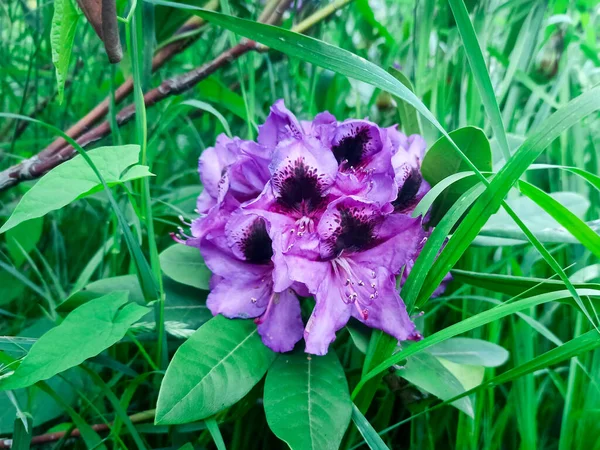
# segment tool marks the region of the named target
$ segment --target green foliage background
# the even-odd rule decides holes
[[[9,0],[0,5],[0,114],[0,171],[36,154],[132,76],[136,89],[123,104],[135,103],[136,120],[117,128],[118,105],[110,104],[111,135],[85,148],[92,151],[54,169],[41,182],[27,181],[0,194],[0,436],[12,437],[15,448],[29,448],[30,440],[77,428],[80,437],[42,443],[43,448],[314,448],[600,449],[599,221],[600,203],[600,87],[600,11],[595,1],[436,1],[358,0],[294,2],[279,29],[256,24],[263,5],[240,0],[209,3],[226,15],[197,10],[198,0],[178,8],[159,2],[117,2],[125,57],[118,65],[109,66],[102,42],[71,0]],[[209,274],[199,255],[172,243],[169,234],[194,216],[195,200],[201,189],[197,173],[197,157],[223,132],[251,139],[274,101],[280,98],[303,120],[327,109],[339,119],[365,117],[384,126],[400,122],[400,129],[423,132],[430,149],[422,171],[435,188],[418,208],[433,207],[432,218],[437,225],[402,292],[425,339],[398,351],[389,337],[352,323],[340,333],[327,358],[308,357],[301,352],[277,356],[263,346],[252,323],[212,319],[205,305]],[[245,36],[272,48],[248,53],[185,92],[145,108],[141,95],[166,79],[198,67],[240,41]],[[152,74],[151,57],[193,13],[207,20],[194,44]],[[305,33],[317,41],[287,31],[329,7],[336,13],[313,21]],[[449,268],[455,278],[441,298],[429,298]],[[34,116],[38,122],[26,122],[17,116]],[[448,235],[454,236],[437,257]]]

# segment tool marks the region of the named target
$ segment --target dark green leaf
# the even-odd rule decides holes
[[[291,449],[332,450],[338,449],[343,436],[349,423],[351,414],[351,403],[344,371],[335,353],[331,350],[326,356],[314,356],[297,351],[293,353],[280,355],[269,371],[265,382],[264,407],[269,426],[276,436],[288,444]]]
[[[160,389],[155,420],[157,424],[174,424],[185,423],[206,418],[230,406],[242,398],[263,376],[275,358],[275,354],[263,344],[258,334],[256,325],[250,320],[231,320],[218,315],[206,323],[187,340],[176,352],[167,370]]]
[[[160,261],[163,272],[172,279],[180,283],[198,288],[199,289],[208,290],[211,274],[210,270],[206,266],[200,252],[197,248],[180,244],[176,244],[163,251],[160,255]]]
[[[97,355],[123,338],[130,326],[148,312],[147,308],[131,303],[127,301],[128,296],[126,292],[118,291],[93,300],[81,306],[68,315],[62,323],[46,333],[37,341],[12,375],[0,380],[0,390],[15,389],[29,386],[41,380],[45,380],[58,373],[80,364],[87,359]]]

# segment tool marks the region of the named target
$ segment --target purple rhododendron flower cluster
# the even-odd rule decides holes
[[[406,136],[395,127],[382,128],[366,120],[347,120],[340,122],[328,112],[319,113],[312,121],[299,121],[279,100],[273,105],[266,121],[259,129],[257,142],[219,136],[215,146],[204,150],[199,161],[199,172],[204,189],[196,204],[201,217],[191,223],[191,236],[186,236],[184,243],[199,248],[213,276],[207,304],[213,314],[221,314],[229,318],[254,318],[263,342],[275,352],[289,352],[304,336],[307,353],[325,355],[337,332],[352,316],[370,327],[380,329],[400,340],[421,339],[396,288],[396,276],[410,270],[426,236],[421,218],[411,218],[412,210],[430,187],[421,177],[420,167],[426,144],[420,135]],[[317,304],[305,326],[302,320],[299,298],[313,295]]]

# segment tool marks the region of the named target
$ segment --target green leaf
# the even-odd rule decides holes
[[[467,390],[456,377],[434,356],[427,352],[421,352],[408,359],[404,368],[397,371],[398,375],[412,383],[421,389],[434,395],[444,400],[451,398]],[[470,417],[474,417],[474,406],[470,398],[466,397],[452,404]]]
[[[55,66],[58,92],[58,98],[60,104],[63,101],[64,87],[74,40],[76,28],[80,14],[73,4],[72,0],[55,0],[50,35],[50,41],[52,49],[52,61]]]
[[[491,322],[531,307],[552,301],[568,300],[572,300],[572,295],[570,291],[563,290],[534,296],[502,304],[456,323],[429,336],[424,339],[409,346],[396,353],[378,365],[362,377],[353,392],[352,398],[356,397],[362,388],[368,381],[395,364],[436,344],[450,338],[466,332]],[[578,289],[578,295],[583,296],[596,296],[600,295],[600,291],[589,289]]]
[[[221,113],[208,103],[194,99],[193,99],[182,102],[180,105],[190,106],[204,111],[209,113],[215,116],[219,121],[223,127],[226,134],[231,138],[232,134],[228,124],[228,123]]]
[[[556,280],[508,275],[474,272],[455,269],[451,271],[454,279],[460,283],[466,284],[513,296],[521,295],[526,292],[530,295],[536,295],[565,289],[564,281]],[[600,284],[586,283],[574,283],[573,285],[578,289],[589,289],[600,290]]]
[[[46,380],[56,374],[78,365],[108,348],[123,338],[130,326],[148,312],[147,308],[128,302],[128,296],[126,292],[118,291],[93,300],[81,306],[68,315],[63,322],[46,333],[36,342],[13,374],[0,380],[0,390],[14,389],[30,386],[42,380]]]
[[[529,136],[520,148],[494,178],[482,195],[477,198],[464,220],[460,224],[427,274],[418,296],[417,304],[423,304],[439,285],[447,273],[458,260],[483,227],[490,216],[498,210],[511,187],[551,142],[555,140],[561,133],[580,121],[585,117],[600,108],[600,87],[596,87],[578,97],[556,112],[538,128],[536,132]],[[537,250],[542,252],[546,260],[565,282],[578,302],[577,294],[572,288],[563,270],[548,252],[536,245]],[[418,259],[433,260],[439,251],[443,241],[435,249],[430,238]],[[535,236],[527,236],[534,244]],[[518,216],[511,215],[512,219],[519,221]]]
[[[334,450],[339,448],[341,441],[350,421],[351,411],[351,403],[344,371],[335,353],[331,350],[326,356],[316,356],[297,351],[290,354],[281,354],[267,373],[264,390],[264,408],[269,426],[276,436],[288,444],[291,449]]]
[[[256,325],[250,320],[230,320],[218,315],[206,323],[191,336],[176,352],[167,370],[160,389],[155,422],[159,424],[178,424],[204,419],[230,406],[242,398],[263,376],[275,358],[275,354],[263,344],[258,334]]]
[[[371,450],[389,450],[389,447],[384,443],[379,434],[375,431],[371,425],[360,411],[356,405],[352,404],[352,419],[360,433]]]
[[[472,74],[480,95],[483,104],[490,121],[494,134],[500,145],[504,158],[508,161],[510,157],[509,147],[504,126],[497,101],[479,42],[463,0],[449,0],[452,12],[465,49],[465,54],[469,62]]]
[[[62,208],[77,199],[84,197],[101,189],[101,183],[94,171],[80,155],[58,166],[42,177],[23,197],[8,220],[0,229],[0,234],[27,220],[44,216],[49,212]],[[123,145],[125,146],[102,147],[89,151],[88,155],[109,185],[121,183],[133,179],[128,172],[123,173],[127,168],[137,163],[140,150],[138,145]],[[148,176],[149,173],[144,166],[136,166],[133,173],[135,177]]]
[[[214,418],[209,418],[205,420],[206,427],[209,431],[217,449],[218,450],[226,450],[226,447],[224,441],[217,423]]]
[[[431,347],[428,352],[439,358],[441,357],[458,364],[479,365],[486,367],[495,367],[500,366],[508,360],[509,352],[499,345],[479,339],[468,338],[464,337],[459,337],[446,340]]]
[[[24,419],[27,426],[23,423],[22,418],[16,418],[15,420],[12,441],[10,448],[13,450],[29,450],[32,437],[33,429],[33,420],[30,415],[26,415]]]
[[[199,289],[208,290],[211,274],[210,270],[206,266],[200,252],[197,248],[180,244],[176,244],[163,251],[160,255],[160,262],[163,272],[173,280],[183,284],[195,287]]]
[[[505,201],[540,241],[552,243],[576,243],[580,242],[563,227],[561,222],[569,224],[573,222],[566,222],[560,217],[554,217],[546,212],[544,208],[536,202],[526,196],[516,196]],[[503,246],[523,244],[527,243],[527,237],[515,223],[506,211],[501,209],[490,217],[473,243],[477,245],[490,246]],[[587,212],[591,203],[583,195],[571,192],[556,192],[551,194],[542,194],[543,201],[536,197],[546,207],[552,202],[560,204],[568,208],[569,216],[582,223],[589,229],[588,225],[581,220]],[[595,233],[590,229],[590,233]]]
[[[17,227],[13,228],[6,233],[7,249],[13,261],[15,267],[19,267],[26,259],[23,252],[28,253],[35,248],[41,237],[43,226],[43,218],[37,218],[19,224]]]
[[[424,178],[428,183],[434,186],[443,180],[458,173],[469,171],[469,166],[454,150],[448,139],[443,136],[433,144],[424,157],[421,170]],[[449,133],[451,138],[478,169],[483,172],[488,172],[492,170],[492,155],[489,142],[482,129],[468,126]],[[470,177],[455,182],[439,196],[435,202],[431,220],[436,224],[441,218],[460,197],[478,182],[477,178]]]
[[[397,106],[402,131],[408,136],[415,134],[423,135],[419,116],[416,109],[412,105],[401,99],[396,97],[395,99]],[[414,92],[414,89],[409,79],[400,71],[392,67],[388,69],[393,76],[411,91]]]
[[[535,186],[525,181],[521,180],[519,183],[519,188],[521,192],[532,200],[548,214],[568,231],[582,244],[595,255],[600,258],[600,236],[587,225],[582,219],[572,212],[572,208],[568,208],[562,203]],[[587,212],[587,207],[584,212]]]

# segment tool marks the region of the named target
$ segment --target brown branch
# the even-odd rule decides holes
[[[109,98],[107,97],[74,125],[67,130],[66,134],[72,138],[76,139],[107,115],[109,110]],[[154,72],[179,53],[183,51],[197,39],[200,35],[196,35],[191,37],[175,40],[157,51],[152,61],[152,71]],[[36,156],[42,160],[52,157],[68,144],[62,137],[56,139]],[[178,29],[174,35],[176,37],[198,29],[205,24],[204,20],[195,16],[188,20]],[[115,103],[118,104],[128,96],[133,91],[133,82],[132,78],[128,78],[115,92]],[[205,6],[206,9],[215,9],[218,5],[218,0],[211,0]],[[0,180],[4,178],[5,171],[0,174]],[[0,191],[4,189],[2,181],[0,181]]]
[[[69,432],[65,431],[61,431],[59,432],[49,433],[32,437],[30,445],[39,445],[57,441],[64,437]],[[132,423],[138,423],[153,419],[155,415],[155,409],[133,414],[129,417]],[[99,424],[90,425],[92,429],[97,432],[102,432],[110,429],[110,425],[105,423]],[[0,439],[0,449],[8,449],[12,447],[12,439]],[[69,433],[69,437],[72,438],[80,437],[81,433],[79,429],[74,429]]]
[[[243,40],[241,43],[226,51],[213,60],[185,74],[163,81],[160,86],[148,92],[143,96],[146,107],[150,107],[162,100],[173,95],[176,95],[188,90],[220,68],[225,66],[250,50],[262,51],[264,47],[251,40]],[[29,159],[0,173],[0,192],[9,188],[23,181],[38,178],[63,162],[73,157],[77,152],[69,144],[49,151],[50,147]],[[351,1],[352,0],[336,0],[332,4],[313,15],[316,19],[308,18],[293,31],[302,32],[306,29]],[[106,121],[91,130],[79,135],[76,140],[79,145],[85,146],[110,134],[110,123]],[[266,23],[273,24],[279,20],[285,10],[293,0],[280,0],[276,5]],[[135,104],[130,104],[119,112],[116,117],[117,126],[120,126],[130,121],[135,116]],[[299,26],[307,23],[303,28]],[[92,115],[93,110],[87,117]],[[95,109],[100,108],[99,104]]]

